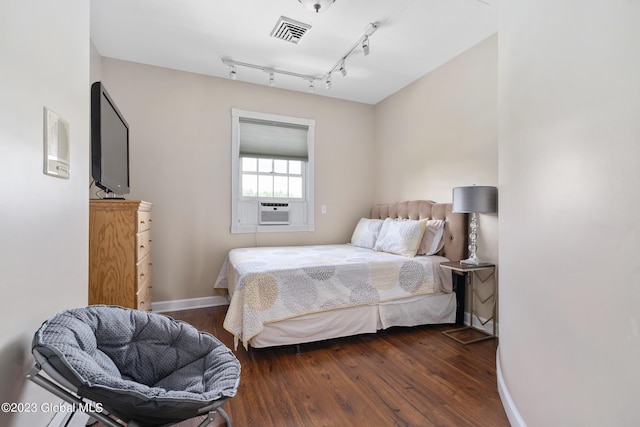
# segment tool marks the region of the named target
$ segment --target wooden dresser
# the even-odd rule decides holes
[[[137,200],[90,200],[89,234],[89,287],[88,292],[89,304],[108,304],[149,311],[151,310],[151,215],[152,203]]]

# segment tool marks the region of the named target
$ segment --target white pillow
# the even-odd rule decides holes
[[[383,220],[379,219],[375,219],[361,218],[358,223],[352,235],[351,242],[352,245],[370,249],[373,249],[377,240],[381,228],[383,224]]]
[[[379,232],[377,240],[375,244],[374,249],[377,251],[381,251],[380,246],[386,235],[390,223],[395,220],[391,218],[386,218],[383,222],[382,226]]]
[[[422,241],[417,253],[419,255],[434,255],[441,251],[444,246],[444,238],[445,220],[428,220],[426,223],[426,227]]]
[[[384,223],[375,246],[375,250],[411,257],[415,256],[422,240],[426,225],[426,220],[399,220],[397,221],[387,218]]]

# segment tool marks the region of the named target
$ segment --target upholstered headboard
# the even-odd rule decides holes
[[[373,206],[371,213],[371,218],[378,219],[392,218],[411,219],[444,219],[446,222],[445,228],[443,256],[453,261],[457,261],[466,258],[467,250],[467,214],[457,213],[452,213],[452,204],[448,203],[438,203],[426,200],[416,200],[414,201],[404,201],[391,204],[380,204]]]

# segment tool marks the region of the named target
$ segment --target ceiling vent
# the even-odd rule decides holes
[[[311,29],[311,25],[306,24],[283,16],[281,16],[270,34],[273,37],[293,43],[297,45],[307,31]]]

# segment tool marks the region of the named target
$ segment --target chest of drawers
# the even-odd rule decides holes
[[[102,304],[115,305],[142,310],[151,310],[151,245],[152,203],[137,200],[90,200],[89,236],[89,304]]]

